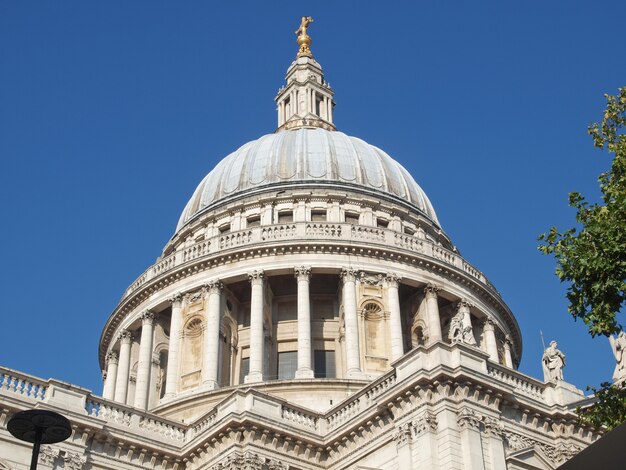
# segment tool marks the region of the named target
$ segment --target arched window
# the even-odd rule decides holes
[[[363,313],[365,333],[365,347],[366,355],[377,357],[386,357],[386,346],[384,326],[384,313],[382,307],[377,303],[369,301],[363,307]]]

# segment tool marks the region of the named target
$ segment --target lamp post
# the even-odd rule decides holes
[[[33,449],[30,470],[36,470],[39,452],[41,444],[50,444],[60,442],[66,440],[71,434],[71,426],[69,420],[63,416],[53,411],[38,409],[21,411],[13,415],[7,424],[8,431],[16,438],[27,442],[33,443]]]

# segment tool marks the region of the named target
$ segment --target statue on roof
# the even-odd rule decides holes
[[[565,356],[561,351],[557,349],[557,341],[551,341],[549,346],[544,351],[542,358],[542,364],[544,375],[544,381],[546,382],[563,381],[563,369],[565,365]]]
[[[313,41],[307,33],[307,29],[312,22],[315,22],[311,16],[302,16],[300,26],[295,33],[298,37],[297,42],[300,47],[298,52],[297,57],[304,57],[302,56],[313,58],[310,50],[310,46]]]
[[[623,382],[626,378],[626,356],[625,352],[626,348],[626,333],[621,330],[617,337],[609,336],[609,339],[616,362],[616,366],[614,371],[613,378],[614,382]]]

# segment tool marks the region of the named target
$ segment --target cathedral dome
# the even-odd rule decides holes
[[[439,225],[433,206],[424,192],[409,173],[401,165],[382,150],[359,139],[340,132],[317,128],[299,128],[267,135],[245,144],[222,160],[200,183],[181,215],[177,230],[200,214],[236,198],[274,189],[301,187],[305,186],[330,189],[351,189],[391,200],[416,209],[437,225]]]

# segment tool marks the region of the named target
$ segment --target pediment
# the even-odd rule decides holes
[[[531,447],[511,453],[506,460],[508,470],[553,470],[557,467],[552,462],[545,454],[542,450],[536,447]]]

